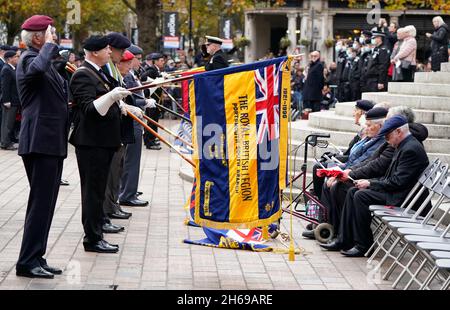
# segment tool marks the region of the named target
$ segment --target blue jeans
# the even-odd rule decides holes
[[[298,111],[302,111],[302,99],[303,97],[302,92],[296,91],[294,91],[292,98]]]

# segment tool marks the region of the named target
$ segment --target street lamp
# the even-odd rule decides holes
[[[189,49],[192,49],[192,44],[191,46],[192,38],[192,0],[189,0]]]

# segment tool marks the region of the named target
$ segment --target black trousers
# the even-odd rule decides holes
[[[23,237],[19,257],[17,264],[17,268],[34,268],[45,262],[44,256],[46,251],[48,237],[53,217],[59,190],[64,158],[55,156],[35,154],[31,154],[22,157],[30,187],[28,202],[25,220]]]
[[[304,100],[303,104],[303,108],[306,109],[311,109],[313,113],[314,112],[320,112],[321,100]]]
[[[160,112],[158,108],[152,108],[150,109],[146,109],[146,115],[156,122],[159,122],[160,116]],[[145,131],[144,136],[144,142],[146,146],[147,146],[157,138],[152,134],[147,131]],[[156,132],[158,132],[158,127],[155,125],[149,122],[148,121],[148,126],[151,128]]]
[[[344,249],[348,249],[357,246],[360,250],[365,251],[369,249],[373,242],[373,236],[371,226],[372,216],[368,206],[375,204],[385,205],[387,200],[387,194],[367,189],[358,190],[357,188],[352,188],[348,191],[342,213],[342,217],[340,223],[338,241],[343,244]]]
[[[82,212],[82,222],[85,234],[85,242],[96,242],[103,239],[102,227],[105,217],[103,209],[103,205],[105,198],[105,192],[112,160],[117,148],[106,148],[78,146],[76,152],[81,184]]]
[[[126,148],[126,146],[120,146],[114,154],[113,158],[111,162],[111,167],[109,173],[105,194],[105,199],[103,204],[103,208],[105,215],[105,222],[110,222],[106,214],[111,214],[121,209],[118,203],[122,171],[123,171],[124,159]],[[138,143],[141,143],[140,139]]]
[[[342,212],[348,190],[353,186],[351,182],[337,182],[329,189],[326,184],[323,185],[321,199],[322,204],[327,208],[328,212],[328,218],[327,222],[334,226],[335,235],[339,235],[339,231],[341,219]]]

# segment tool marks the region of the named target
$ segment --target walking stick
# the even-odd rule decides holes
[[[170,130],[166,128],[162,125],[155,121],[149,117],[145,115],[144,114],[144,118],[148,121],[152,123],[154,125],[163,130],[180,141],[185,144],[191,148],[193,148],[193,146],[191,143],[184,139],[179,136]]]
[[[163,138],[146,124],[133,114],[131,112],[127,111],[127,115],[129,116],[141,125],[149,132],[156,137],[162,142],[172,149],[182,158],[189,163],[192,167],[196,168],[196,166],[194,162],[183,154],[170,143]]]

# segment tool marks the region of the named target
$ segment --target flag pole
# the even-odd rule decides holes
[[[159,87],[163,85],[177,83],[179,82],[188,80],[193,79],[194,76],[193,75],[189,75],[189,76],[182,77],[171,79],[170,79],[156,83],[152,83],[154,82],[141,86],[127,89],[129,90],[127,91],[134,92],[138,92],[147,89],[152,88]]]
[[[149,117],[145,115],[143,115],[146,120],[150,122],[154,125],[163,130],[172,136],[177,139],[191,148],[193,148],[193,147],[192,143],[191,143],[177,135],[173,132],[162,125],[155,121]]]
[[[182,158],[187,162],[193,167],[196,168],[196,166],[194,162],[183,154],[176,148],[170,143],[152,129],[135,115],[128,111],[127,110],[127,115],[129,116],[141,125],[149,132],[156,137],[162,142],[172,149]]]

